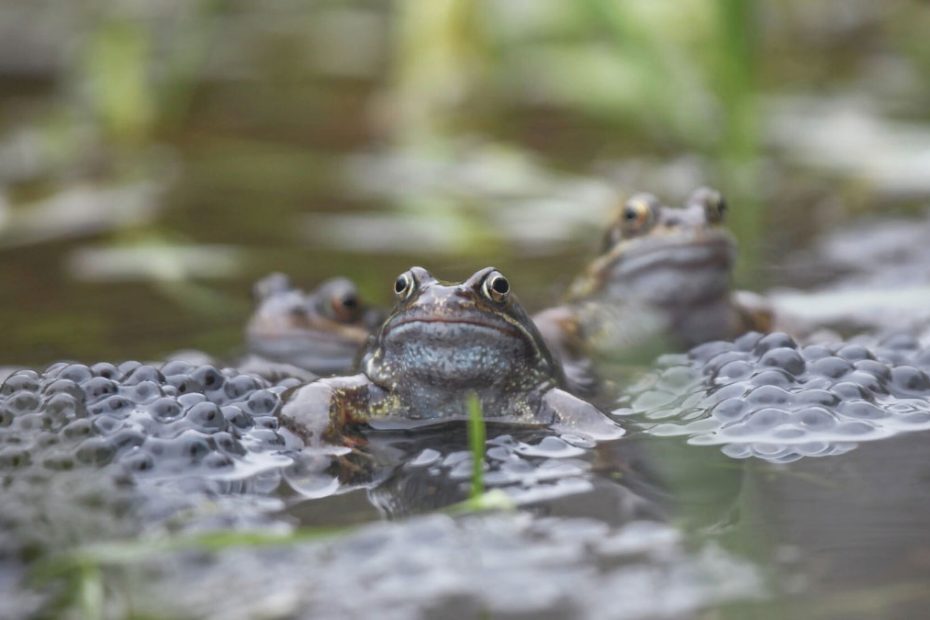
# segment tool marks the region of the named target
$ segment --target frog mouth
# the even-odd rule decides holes
[[[639,247],[631,248],[613,259],[611,269],[618,275],[632,277],[662,268],[672,268],[684,271],[709,268],[711,269],[728,270],[732,264],[734,248],[730,239],[722,236],[699,240],[685,239],[675,241],[667,240],[655,241]]]
[[[359,338],[348,338],[338,334],[299,329],[264,331],[256,330],[247,334],[247,341],[251,352],[274,361],[292,364],[322,375],[336,374],[350,367],[362,343]]]
[[[341,342],[356,346],[364,343],[368,334],[366,330],[355,326],[334,324],[330,326],[284,326],[253,324],[247,328],[247,334],[258,339],[279,340],[301,339],[323,343],[330,343]]]
[[[384,381],[396,381],[400,376],[408,381],[446,387],[486,386],[518,374],[523,380],[527,376],[537,376],[540,368],[550,369],[548,356],[517,317],[484,316],[476,312],[445,313],[439,316],[432,308],[430,312],[413,312],[395,317],[384,326],[373,354],[369,355],[366,367],[374,376],[387,377]]]
[[[524,334],[516,327],[508,323],[481,320],[479,319],[435,317],[423,316],[425,317],[413,317],[401,319],[391,323],[386,328],[384,334],[386,336],[398,330],[408,331],[416,325],[426,326],[430,325],[439,326],[446,325],[451,327],[462,326],[467,326],[484,330],[491,330],[512,337],[520,337]]]

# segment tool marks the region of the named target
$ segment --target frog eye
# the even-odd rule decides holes
[[[654,223],[659,206],[658,199],[650,194],[636,194],[622,208],[620,220],[620,228],[623,235],[628,236],[645,232]]]
[[[347,293],[341,300],[341,304],[344,308],[351,309],[355,309],[359,307],[359,302],[357,296],[353,293]]]
[[[495,302],[502,303],[507,300],[511,289],[509,282],[503,275],[495,271],[488,275],[483,283],[482,290],[485,296]]]
[[[259,301],[269,298],[275,295],[282,294],[292,289],[290,279],[284,273],[272,273],[255,283],[253,287],[253,298]]]
[[[361,304],[360,303],[357,293],[353,291],[348,291],[335,295],[331,298],[330,303],[336,319],[343,322],[351,322],[358,319]]]
[[[718,224],[723,222],[728,208],[726,201],[720,192],[715,192],[714,199],[715,200],[705,203],[705,218],[710,223]]]
[[[399,299],[404,300],[411,296],[415,288],[415,280],[410,272],[405,272],[398,277],[394,285],[394,290],[395,294]]]
[[[708,222],[713,223],[723,223],[727,209],[727,204],[721,195],[719,199],[716,203],[706,205],[705,212],[705,216]]]
[[[718,224],[722,223],[725,217],[728,207],[725,199],[719,191],[709,188],[703,187],[693,192],[687,203],[690,206],[694,205],[703,209],[705,217],[705,221],[711,224]]]

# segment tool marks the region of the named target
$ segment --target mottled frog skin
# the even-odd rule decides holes
[[[746,305],[742,299],[752,300],[749,294],[740,294],[739,303],[731,291],[731,275],[736,254],[735,242],[723,225],[727,206],[720,192],[703,187],[693,192],[683,208],[664,207],[652,194],[638,194],[626,202],[605,235],[602,253],[572,285],[566,304],[589,343],[601,350],[636,346],[654,337],[662,338],[673,348],[683,349],[708,341],[733,338],[750,330],[767,331],[771,318],[759,302]],[[547,314],[540,321],[551,320]]]
[[[288,426],[307,439],[315,440],[337,429],[361,424],[376,428],[408,428],[465,419],[467,396],[476,394],[487,421],[521,425],[554,426],[604,438],[620,436],[623,432],[596,408],[563,390],[564,378],[560,365],[552,356],[538,331],[513,294],[508,280],[494,268],[484,268],[460,284],[439,282],[423,268],[415,267],[401,275],[394,284],[397,304],[362,358],[362,374],[351,377],[320,380],[296,391],[281,413]]]
[[[276,272],[259,281],[253,289],[258,305],[246,328],[246,341],[250,353],[263,360],[278,364],[294,366],[320,376],[351,373],[355,368],[360,351],[383,317],[380,313],[364,305],[354,283],[344,278],[336,278],[325,281],[309,294],[294,288],[287,276]],[[248,369],[261,371],[261,365],[250,359]]]

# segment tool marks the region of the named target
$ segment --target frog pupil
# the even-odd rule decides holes
[[[407,287],[407,280],[405,276],[399,276],[395,283],[395,293],[399,294],[403,293]]]
[[[497,293],[503,295],[508,293],[510,289],[508,281],[503,277],[497,277],[492,280],[491,285],[492,289]]]

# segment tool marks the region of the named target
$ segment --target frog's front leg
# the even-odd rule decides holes
[[[350,377],[343,377],[318,380],[296,389],[288,396],[279,416],[283,426],[298,436],[308,445],[319,445],[323,443],[331,443],[340,444],[344,431],[358,425],[365,423],[369,417],[374,386],[365,375],[360,374]]]
[[[771,302],[763,296],[749,291],[737,290],[731,296],[731,304],[735,317],[734,338],[747,332],[754,331],[764,333],[774,332],[776,319],[775,310]]]
[[[573,308],[568,306],[560,306],[544,310],[534,315],[532,319],[549,349],[561,364],[569,391],[584,396],[594,396],[600,388],[600,382],[588,353],[582,326],[579,317]]]
[[[546,392],[542,399],[542,412],[545,418],[553,419],[552,428],[559,432],[583,435],[595,441],[607,441],[617,439],[625,434],[624,429],[593,405],[563,390],[555,388]]]

